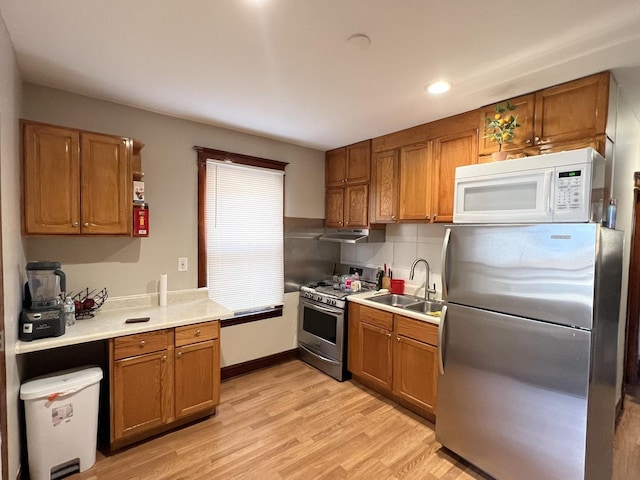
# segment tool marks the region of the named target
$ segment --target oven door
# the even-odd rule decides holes
[[[298,332],[298,341],[315,351],[333,359],[339,361],[343,360],[344,321],[345,311],[342,309],[313,303],[301,297],[299,307]]]

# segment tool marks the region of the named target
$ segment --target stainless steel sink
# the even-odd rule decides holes
[[[383,294],[385,295],[374,296],[366,299],[369,301],[385,305],[396,307],[405,308],[409,305],[414,304],[421,301],[421,298],[409,295],[389,294]]]
[[[443,302],[437,301],[425,301],[423,300],[418,303],[414,303],[410,304],[404,306],[404,309],[426,314],[437,312],[442,311]]]

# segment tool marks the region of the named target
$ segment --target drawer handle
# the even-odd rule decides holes
[[[200,329],[196,330],[195,335],[195,336],[199,337],[201,335],[201,331]]]
[[[143,340],[139,342],[141,343],[139,344],[140,348],[143,348],[145,345],[145,341]]]

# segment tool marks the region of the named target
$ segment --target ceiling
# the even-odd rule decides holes
[[[603,70],[612,70],[626,98],[640,117],[640,0],[539,0],[535,2],[479,2],[475,0],[185,0],[0,0],[0,11],[8,29],[24,81],[179,117],[325,150],[421,124]],[[425,84],[444,77],[453,84],[449,93],[436,97],[424,93]],[[348,39],[354,34],[365,34],[372,40],[368,48]]]

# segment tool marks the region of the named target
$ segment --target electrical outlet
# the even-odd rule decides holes
[[[179,257],[178,260],[178,271],[188,271],[188,258],[186,257]]]

